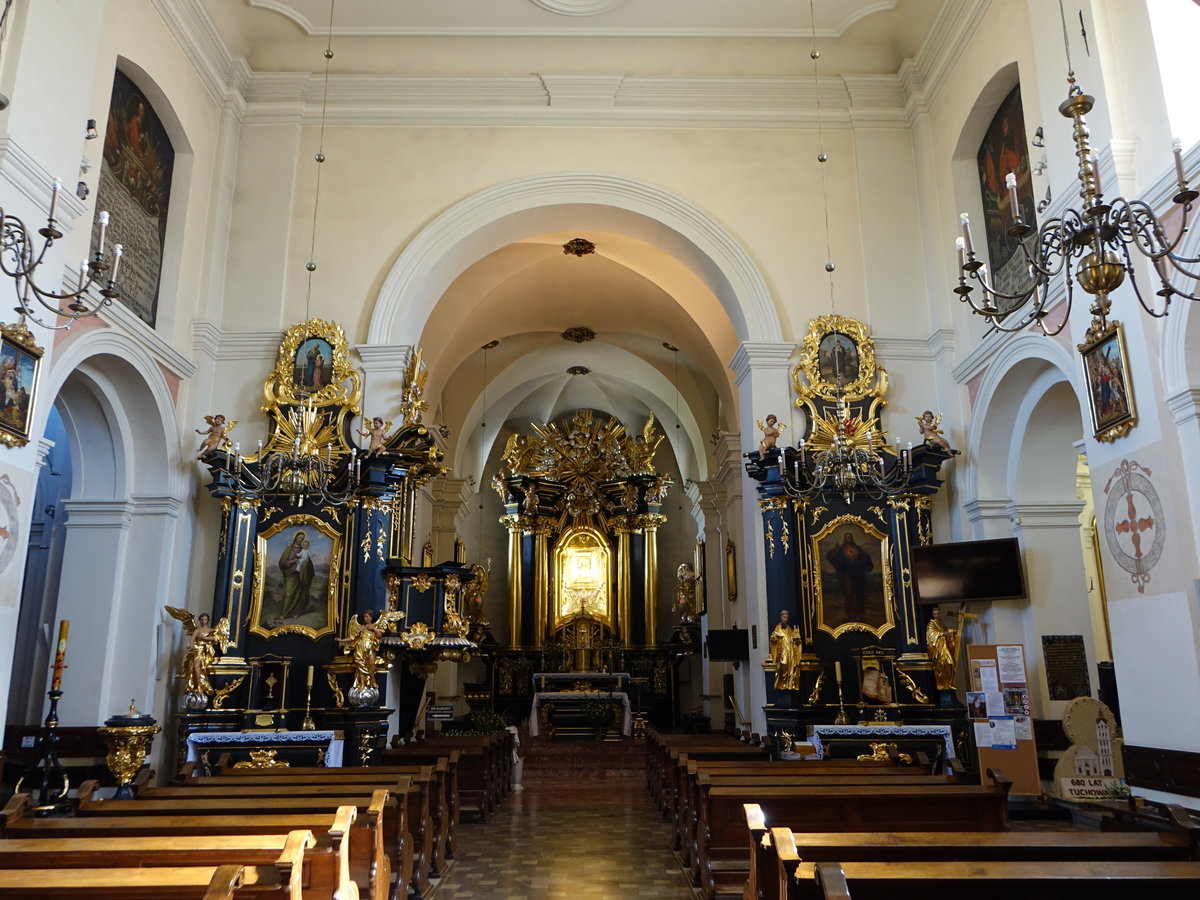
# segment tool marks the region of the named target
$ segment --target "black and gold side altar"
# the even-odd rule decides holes
[[[213,477],[207,489],[221,502],[222,515],[211,623],[202,614],[185,623],[191,644],[179,677],[187,683],[178,739],[181,752],[188,734],[196,731],[332,729],[346,733],[346,764],[356,764],[387,734],[387,677],[415,677],[421,684],[406,692],[419,695],[424,676],[439,658],[461,658],[470,642],[448,657],[433,639],[459,640],[456,621],[441,604],[410,617],[393,582],[414,568],[414,497],[427,481],[443,474],[442,451],[421,419],[425,373],[418,352],[410,359],[396,413],[400,427],[380,416],[361,419],[361,378],[349,358],[349,345],[340,325],[315,318],[292,327],[283,336],[275,366],[264,382],[262,405],[269,430],[249,453],[224,415],[211,416],[200,456]],[[465,567],[458,577],[463,585],[473,577]],[[397,629],[416,640],[394,640]]]
[[[813,320],[801,346],[801,360],[792,373],[797,405],[805,414],[805,430],[794,446],[775,446],[780,431],[769,419],[759,451],[747,453],[747,472],[757,483],[765,546],[767,601],[773,631],[766,663],[768,730],[800,737],[812,724],[946,723],[962,717],[956,701],[943,707],[924,640],[929,612],[916,604],[911,578],[910,547],[932,542],[930,507],[941,482],[939,469],[951,455],[941,446],[891,444],[881,422],[889,376],[876,359],[873,341],[860,321],[831,314]]]

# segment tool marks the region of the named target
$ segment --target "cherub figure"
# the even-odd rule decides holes
[[[917,425],[921,436],[926,444],[939,448],[951,455],[959,455],[959,451],[951,447],[945,438],[940,427],[942,416],[939,412],[936,416],[931,410],[925,410],[922,415],[916,418]]]
[[[223,414],[206,415],[205,420],[209,427],[205,432],[196,428],[196,433],[205,436],[197,452],[197,457],[200,458],[219,449],[231,450],[231,445],[228,439],[228,435],[237,424],[236,420],[227,423],[226,418]]]
[[[377,416],[371,419],[369,426],[359,431],[360,435],[370,439],[368,448],[363,454],[363,458],[378,456],[385,452],[387,435],[391,428],[392,423]]]
[[[757,424],[763,434],[759,447],[759,451],[762,456],[776,448],[778,439],[787,425],[778,424],[777,415],[769,414],[764,422],[758,419]]]
[[[506,480],[503,468],[491,476],[491,485],[504,505],[512,501],[512,494]]]
[[[232,643],[230,639],[230,623],[228,617],[223,617],[214,628],[210,626],[210,616],[205,612],[196,617],[189,611],[166,605],[165,610],[174,618],[182,623],[189,642],[176,677],[185,681],[186,689],[182,706],[188,709],[203,709],[208,707],[214,691],[208,677],[211,667],[216,663],[218,646],[221,653],[227,652]]]
[[[536,516],[538,509],[538,497],[536,485],[532,484],[523,487],[524,494],[523,510],[526,516]]]

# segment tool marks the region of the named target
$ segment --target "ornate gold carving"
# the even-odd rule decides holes
[[[234,764],[233,769],[262,769],[287,768],[291,765],[285,760],[280,760],[276,758],[278,750],[266,748],[250,749],[249,754],[250,759],[241,761]]]
[[[244,682],[246,675],[242,674],[216,690],[213,697],[212,706],[214,710],[221,709],[226,699]]]
[[[800,346],[802,360],[792,371],[793,387],[797,394],[796,407],[805,407],[814,396],[832,400],[840,387],[846,400],[851,401],[874,397],[881,403],[888,388],[888,377],[886,371],[876,363],[874,344],[862,322],[848,317],[832,314],[811,319],[809,330]],[[852,342],[854,349],[843,353],[846,362],[840,367],[841,381],[831,379],[830,362],[831,344],[840,341],[845,349],[845,338]]]
[[[97,730],[104,737],[107,748],[106,765],[118,784],[122,786],[130,784],[142,766],[153,738],[162,729],[157,725],[145,725],[141,726],[120,726],[102,727]]]
[[[411,578],[410,582],[411,588],[415,590],[419,593],[423,593],[427,591],[431,588],[433,581],[432,576],[428,573],[416,573]]]
[[[419,650],[424,649],[426,644],[435,637],[425,622],[414,622],[408,630],[400,633],[399,638],[402,644],[410,649]]]
[[[784,555],[788,555],[790,552],[790,530],[786,519],[781,517],[781,534],[780,539]]]
[[[19,431],[10,425],[0,426],[0,443],[13,447],[23,447],[29,443],[30,436],[29,429],[32,419],[32,411],[39,401],[38,395],[43,349],[36,342],[33,334],[21,319],[13,325],[0,325],[0,333],[33,358],[32,363],[33,372],[31,382],[26,385],[29,411]],[[21,351],[14,351],[14,356]],[[10,363],[16,363],[11,358]]]
[[[819,674],[814,685],[813,689],[808,698],[808,705],[812,705],[818,702],[820,695],[826,677],[826,673],[823,669]]]
[[[334,673],[326,671],[326,677],[327,683],[333,695],[336,708],[343,709],[345,704],[345,699],[344,694],[338,683]]]
[[[418,348],[414,354],[410,354],[403,376],[403,386],[400,407],[400,414],[403,424],[419,424],[423,413],[428,407],[428,402],[423,399],[424,388],[428,375],[428,370],[422,361],[423,350]]]
[[[894,754],[903,764],[912,764],[912,758],[910,754],[897,752],[897,743],[873,742],[869,744],[872,752],[868,754],[862,754],[857,757],[858,761],[889,761]]]
[[[769,559],[773,560],[775,552],[774,518],[768,520],[765,537],[768,551]]]
[[[351,364],[348,353],[348,343],[341,325],[319,319],[312,319],[293,326],[286,332],[279,348],[276,366],[265,382],[262,412],[271,414],[283,406],[295,406],[308,399],[318,406],[340,405],[346,411],[355,415],[361,414],[361,397],[360,376]],[[303,344],[314,339],[325,341],[332,350],[331,373],[327,384],[317,387],[298,384],[296,380],[297,356]]]
[[[925,704],[929,702],[928,697],[917,685],[913,679],[904,671],[896,668],[895,673],[909,691],[913,698],[918,703]]]
[[[776,511],[782,511],[788,509],[790,504],[789,498],[785,496],[775,496],[771,497],[760,497],[758,500],[761,512]]]

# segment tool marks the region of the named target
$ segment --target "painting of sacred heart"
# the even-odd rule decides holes
[[[844,515],[832,520],[812,538],[814,560],[820,567],[818,617],[818,626],[836,636],[848,630],[866,630],[880,636],[894,624],[891,583],[887,567],[886,535],[858,516]]]
[[[255,592],[251,612],[251,632],[270,638],[281,634],[294,633],[304,634],[315,639],[332,631],[341,548],[340,537],[334,529],[322,520],[310,515],[292,515],[269,527],[259,534],[257,543]]]

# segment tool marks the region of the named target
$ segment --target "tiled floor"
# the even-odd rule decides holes
[[[642,771],[610,771],[600,778],[543,777],[528,772],[523,790],[512,793],[488,823],[465,822],[460,825],[459,851],[452,867],[437,887],[433,900],[608,900],[626,898],[685,900],[693,895],[671,848],[670,832],[651,804]]]

